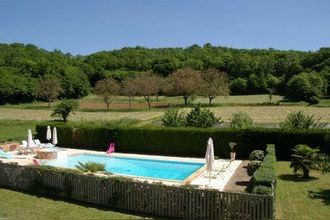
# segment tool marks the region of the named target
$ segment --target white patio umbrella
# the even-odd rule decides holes
[[[49,142],[51,139],[52,135],[51,134],[51,130],[50,126],[47,126],[47,131],[46,138]]]
[[[57,131],[55,126],[53,129],[53,135],[52,144],[55,145],[58,143],[57,136]]]
[[[209,174],[209,181],[211,177],[211,172],[213,168],[214,160],[214,146],[212,138],[209,138],[207,144],[207,148],[205,156],[206,162],[206,167],[207,171]]]
[[[30,129],[29,128],[28,132],[27,147],[33,147],[34,145],[33,138],[32,137],[32,133]]]

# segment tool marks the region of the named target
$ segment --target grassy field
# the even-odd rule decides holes
[[[289,166],[289,162],[277,162],[277,183],[276,206],[276,219],[293,219],[291,220],[314,219],[323,220],[329,219],[330,213],[330,174],[324,175],[316,171],[311,171],[311,178],[307,180],[301,180],[297,175],[293,174],[292,170]]]
[[[321,122],[330,123],[330,109],[326,106],[330,105],[329,100],[322,100],[320,104],[315,106],[310,106],[305,103],[286,103],[281,96],[273,96],[273,102],[281,102],[277,105],[268,105],[268,95],[247,95],[245,96],[239,96],[217,97],[214,101],[214,106],[208,108],[215,113],[217,117],[221,117],[226,122],[230,121],[232,114],[240,111],[246,113],[251,116],[255,123],[260,124],[277,124],[283,121],[289,112],[302,110],[308,114],[314,114],[316,118],[321,118]],[[74,120],[110,120],[128,118],[140,120],[145,124],[158,120],[168,106],[181,104],[182,106],[183,101],[181,97],[166,97],[160,96],[159,101],[155,101],[156,97],[153,97],[153,108],[147,111],[147,106],[143,97],[135,97],[134,101],[132,105],[132,109],[129,109],[128,98],[121,96],[116,98],[109,112],[105,110],[105,105],[100,97],[94,95],[90,95],[79,100],[80,104],[80,109],[69,119]],[[7,120],[51,120],[50,115],[54,107],[48,108],[46,103],[37,102],[35,103],[0,106],[0,119]],[[200,97],[196,97],[192,103],[203,103],[208,107],[206,98]]]
[[[314,114],[316,118],[321,118],[321,122],[325,122],[330,123],[330,108],[324,108],[305,106],[234,106],[236,107],[228,106],[223,107],[214,107],[209,109],[216,114],[217,117],[221,117],[225,122],[229,121],[233,113],[239,112],[239,111],[247,113],[256,123],[267,124],[278,123],[284,121],[289,112],[301,110],[308,114]],[[79,111],[68,119],[70,120],[110,120],[128,118],[135,119],[147,122],[150,122],[157,119],[164,113],[165,109],[151,109],[153,110],[135,111],[112,111],[108,112],[104,111],[99,112],[87,111]],[[25,120],[49,120],[53,119],[50,117],[52,110],[48,109],[47,110],[33,109],[26,109],[6,108],[0,107],[0,120],[8,119]]]
[[[79,203],[70,203],[65,201],[53,199],[22,193],[0,188],[0,218],[17,219],[140,219],[144,217],[140,216],[118,212],[110,211],[106,209],[101,209],[90,206],[92,205],[87,205]]]
[[[0,120],[0,143],[2,142],[16,140],[22,140],[27,138],[27,135],[28,129],[31,129],[34,133],[36,121],[32,121],[28,120],[23,121],[15,120]]]

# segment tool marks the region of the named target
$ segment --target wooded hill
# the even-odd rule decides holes
[[[300,89],[304,91],[303,96],[314,96],[318,97],[329,94],[328,81],[330,77],[330,48],[322,48],[314,52],[292,51],[284,51],[272,49],[237,49],[222,47],[216,47],[209,44],[202,46],[195,45],[185,48],[168,48],[150,49],[142,47],[128,48],[110,51],[103,51],[85,56],[65,54],[58,50],[50,52],[30,44],[27,45],[17,43],[13,44],[0,44],[0,104],[19,102],[28,102],[36,99],[36,84],[39,78],[47,74],[55,76],[60,82],[63,89],[62,97],[71,98],[78,98],[88,94],[91,86],[94,87],[97,81],[110,77],[120,82],[127,77],[133,77],[141,73],[151,71],[155,74],[166,77],[179,69],[187,67],[202,71],[212,68],[228,74],[230,82],[231,94],[254,94],[268,92],[268,89],[274,89],[280,94],[285,94],[291,99],[305,99],[294,94]]]

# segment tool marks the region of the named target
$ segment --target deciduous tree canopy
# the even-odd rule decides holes
[[[62,97],[69,98],[78,98],[88,94],[90,85],[94,86],[97,81],[110,77],[120,82],[128,77],[137,76],[142,73],[151,71],[155,74],[167,77],[182,69],[189,68],[198,72],[212,68],[227,74],[233,94],[242,94],[267,93],[268,88],[275,88],[280,94],[284,94],[287,89],[287,83],[294,76],[303,72],[311,74],[317,74],[328,81],[330,70],[330,48],[321,48],[316,52],[284,51],[272,49],[237,49],[213,46],[209,43],[203,46],[193,45],[186,48],[166,48],[150,49],[142,47],[128,48],[123,48],[119,50],[97,52],[86,56],[73,56],[69,53],[65,54],[58,50],[50,52],[30,44],[15,44],[0,44],[0,103],[15,102],[27,102],[36,98],[35,86],[38,78],[46,74],[50,74],[58,79],[63,89]]]

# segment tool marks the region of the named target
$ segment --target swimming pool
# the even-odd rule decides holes
[[[204,163],[183,162],[179,161],[156,160],[148,159],[141,159],[125,157],[112,157],[104,155],[88,154],[80,154],[68,156],[66,160],[51,160],[46,162],[46,165],[49,165],[58,167],[75,168],[79,161],[83,163],[88,162],[94,162],[101,163],[105,164],[106,170],[107,172],[111,172],[115,174],[125,175],[139,177],[158,179],[177,181],[182,181],[184,180],[204,165]]]

